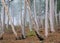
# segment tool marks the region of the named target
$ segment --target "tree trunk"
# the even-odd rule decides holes
[[[27,0],[26,0],[28,12],[29,12],[29,15],[32,22],[33,23],[35,32],[37,32],[38,35],[41,36],[35,23],[36,23],[36,22],[33,17],[31,13],[31,10]]]
[[[1,16],[0,27],[1,25],[0,30],[0,38],[3,36],[5,27],[5,14],[4,7],[2,7],[1,12]]]
[[[22,34],[23,38],[26,38],[25,33],[25,24],[26,12],[26,1],[24,0],[24,14],[21,20],[23,21],[21,21],[22,25],[21,28],[22,26]],[[22,15],[21,14],[21,16],[22,16]]]
[[[30,15],[29,18],[29,28],[31,32],[32,30],[32,22],[30,18]],[[28,0],[28,3],[30,7],[30,0]]]
[[[9,27],[9,16],[6,18],[8,19],[7,22],[7,30]],[[9,11],[9,7],[8,5],[8,10],[7,15]],[[8,2],[8,4],[9,4],[9,3]]]
[[[59,25],[60,23],[60,10],[59,12]]]
[[[20,8],[21,20],[21,26],[22,24],[22,0],[20,2],[20,4],[21,8]]]
[[[37,18],[36,11],[36,0],[34,0],[34,16],[36,24],[37,30],[39,30],[39,26],[37,22]]]
[[[55,32],[54,27],[54,0],[50,0],[50,20],[51,32]]]
[[[48,34],[48,0],[46,0],[46,5],[45,9],[46,7],[45,12],[45,35],[47,38]]]
[[[55,5],[55,16],[57,26],[58,24],[58,20],[57,15],[58,17],[57,12],[57,0],[56,0]]]
[[[8,9],[8,6],[6,5],[4,0],[2,0],[2,4],[4,8],[5,6],[5,12],[7,15],[8,16],[11,23],[12,30],[16,37],[17,37],[17,34],[14,28],[13,21],[12,23],[12,18],[9,14]],[[8,13],[8,14],[7,14],[7,13]]]

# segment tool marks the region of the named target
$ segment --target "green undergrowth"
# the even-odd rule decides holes
[[[36,35],[34,31],[29,31],[31,32],[27,33],[27,37],[34,36]]]

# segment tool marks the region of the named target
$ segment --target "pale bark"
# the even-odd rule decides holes
[[[4,33],[4,29],[5,21],[4,23],[5,19],[5,16],[4,7],[1,8],[1,13],[0,24],[1,28],[0,26],[0,39],[3,35]]]
[[[29,28],[31,32],[32,30],[32,23],[30,17],[29,18]]]
[[[45,9],[46,7],[45,12],[45,35],[47,38],[48,34],[48,0],[46,0],[46,5]]]
[[[59,25],[60,23],[60,10],[59,12]]]
[[[8,16],[11,23],[12,30],[16,37],[17,37],[17,34],[15,30],[13,25],[12,18],[8,11],[8,5],[7,7],[4,1],[5,0],[2,0],[2,4],[4,8],[5,6],[5,12],[7,15]],[[7,14],[7,13],[8,13],[9,14]]]
[[[42,14],[42,5],[41,7],[42,3],[41,5],[42,1],[43,0],[39,0],[40,2],[38,6],[39,10],[38,8],[39,12],[39,16],[38,14],[39,20],[39,25],[40,23],[39,27],[40,25],[42,29],[43,27],[43,20],[41,16]]]
[[[54,0],[50,0],[50,23],[51,31],[54,32],[55,32],[54,27]]]
[[[20,2],[20,7],[21,5],[20,9],[21,19],[21,25],[22,23],[22,0]]]
[[[8,30],[9,26],[9,17],[7,17],[8,21],[7,19],[7,26],[6,26]]]
[[[36,24],[36,22],[33,17],[31,13],[31,10],[29,5],[27,1],[28,0],[26,0],[27,6],[27,7],[29,14],[31,20],[34,26],[34,30],[36,31],[39,36],[41,36],[38,30],[38,27],[37,29],[35,22]]]
[[[55,5],[55,16],[57,26],[58,24],[58,20],[57,15],[58,17],[57,12],[57,0],[56,0]]]
[[[39,26],[37,22],[37,18],[36,11],[36,0],[34,0],[34,16],[37,28],[37,30],[39,30]]]
[[[9,16],[7,17],[7,26],[6,25],[7,29],[9,28]],[[8,12],[9,12],[9,5],[8,5],[8,12],[7,12],[8,15]],[[9,4],[9,3],[8,3]]]
[[[22,23],[21,26],[22,28],[22,32],[23,38],[26,38],[25,33],[25,24],[26,12],[26,1],[24,0],[24,14],[21,20],[22,20],[21,23]],[[21,14],[21,16],[22,16],[22,15]]]
[[[32,22],[30,18],[30,15],[29,17],[29,30],[32,31]],[[30,7],[30,0],[28,0],[28,3]]]

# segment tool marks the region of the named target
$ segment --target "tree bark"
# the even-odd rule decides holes
[[[8,16],[11,23],[12,30],[16,37],[17,37],[17,34],[14,28],[13,21],[12,23],[12,18],[9,13],[8,10],[8,6],[6,5],[4,0],[2,0],[2,4],[4,8],[5,6],[5,12],[7,15]],[[7,14],[7,13],[8,13],[9,14]]]
[[[34,0],[34,16],[36,24],[37,30],[39,30],[39,26],[37,22],[37,18],[36,11],[36,0]]]
[[[30,15],[29,18],[29,28],[31,32],[32,30],[32,22],[30,18]],[[30,0],[28,0],[28,3],[30,7]]]
[[[59,25],[60,23],[60,10],[59,12]]]
[[[24,14],[21,20],[22,26],[21,25],[22,29],[22,34],[23,38],[26,38],[25,33],[25,25],[26,13],[26,1],[24,0]],[[22,15],[21,14],[21,16],[22,16]]]
[[[0,30],[0,38],[3,36],[5,27],[5,14],[4,7],[2,7],[1,12],[1,16],[0,27],[1,25]]]
[[[38,35],[41,36],[35,23],[36,23],[36,22],[31,13],[31,10],[29,5],[27,1],[28,0],[26,0],[28,12],[29,12],[29,15],[32,22],[33,23],[35,32],[37,32]]]
[[[57,0],[56,0],[55,5],[55,16],[57,26],[58,24],[58,20],[57,15],[58,17],[57,12]]]
[[[50,0],[50,22],[51,32],[55,32],[54,27],[54,0]]]
[[[46,5],[45,9],[46,7],[45,12],[45,35],[47,38],[48,34],[48,0],[46,0]]]

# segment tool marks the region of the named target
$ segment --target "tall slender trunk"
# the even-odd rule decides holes
[[[6,18],[8,19],[7,22],[7,30],[9,27],[9,16]],[[9,7],[8,5],[8,10],[7,15],[9,12]]]
[[[38,30],[38,27],[37,29],[35,22],[36,24],[36,22],[33,17],[31,13],[31,10],[27,0],[26,0],[27,6],[27,7],[29,14],[31,20],[34,26],[34,30],[36,31],[39,36],[41,36]],[[36,28],[35,29],[35,27],[36,27]]]
[[[60,23],[60,10],[59,12],[59,25]]]
[[[20,9],[21,19],[21,26],[22,24],[22,0],[20,2],[20,7],[21,5]]]
[[[54,0],[50,0],[50,23],[51,31],[54,32],[55,32],[54,27]]]
[[[29,28],[31,32],[32,30],[32,22],[30,18],[30,15],[29,18]],[[28,0],[28,3],[30,7],[30,0]]]
[[[39,7],[40,5],[39,11],[40,21],[42,28],[44,27],[43,20],[41,16],[42,14],[42,0],[38,0],[40,1]]]
[[[4,7],[2,7],[1,12],[1,16],[0,27],[1,25],[0,30],[0,38],[3,36],[5,27],[5,14]]]
[[[10,15],[8,10],[8,6],[6,5],[4,0],[2,0],[2,4],[4,8],[5,6],[5,12],[7,15],[8,16],[11,23],[12,30],[16,37],[17,37],[17,34],[14,28],[14,25],[13,24],[11,15]],[[7,13],[8,13],[9,14],[7,14]]]
[[[26,1],[24,0],[24,14],[22,18],[22,23],[21,21],[22,25],[22,34],[23,38],[26,38],[25,33],[25,24],[26,12]]]
[[[46,5],[45,9],[46,7],[45,12],[45,35],[47,38],[48,34],[48,0],[46,0]]]
[[[0,14],[0,30],[2,29],[1,26],[1,11]],[[1,33],[2,32],[0,32],[0,33]]]
[[[14,26],[14,7],[12,5],[12,10],[11,8],[12,12],[13,24]]]
[[[57,0],[56,0],[55,5],[55,16],[57,26],[58,24],[58,20],[57,15],[58,17],[57,12]]]
[[[36,0],[34,0],[34,16],[36,24],[37,30],[39,30],[39,26],[37,22],[37,18],[36,11]]]

